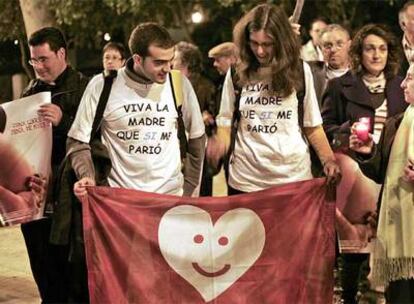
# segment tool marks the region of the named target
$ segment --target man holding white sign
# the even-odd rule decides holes
[[[57,174],[58,168],[65,156],[66,152],[65,146],[67,133],[75,116],[80,100],[87,83],[88,79],[68,65],[67,58],[67,47],[65,38],[59,29],[51,27],[46,27],[33,33],[29,38],[30,56],[29,62],[33,67],[37,78],[32,80],[22,95],[27,96],[42,92],[51,92],[51,103],[42,105],[38,111],[39,117],[51,123],[53,132],[51,164],[53,177],[49,184],[46,213],[52,212],[54,202],[52,196]],[[47,218],[21,225],[28,252],[31,266],[43,303],[66,302],[69,289],[65,281],[67,277],[67,271],[68,245],[54,242],[51,236],[52,219]],[[48,242],[50,237],[53,245]]]

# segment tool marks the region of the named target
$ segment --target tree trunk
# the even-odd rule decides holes
[[[55,21],[53,16],[49,9],[46,1],[42,0],[19,0],[25,26],[27,38],[34,32],[44,27],[51,26],[55,26]]]

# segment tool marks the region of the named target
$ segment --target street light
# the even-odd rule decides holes
[[[109,33],[105,33],[103,38],[104,38],[105,41],[110,41],[111,39],[111,37]]]
[[[203,15],[200,11],[196,11],[192,13],[191,18],[193,23],[198,23],[202,22],[204,16]]]

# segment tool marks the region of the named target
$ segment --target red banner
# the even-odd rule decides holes
[[[333,291],[333,272],[335,249],[334,214],[335,204],[328,200],[323,178],[309,181],[288,184],[258,192],[230,197],[188,198],[147,193],[131,190],[100,187],[92,187],[83,201],[84,231],[91,303],[322,303],[332,303]]]

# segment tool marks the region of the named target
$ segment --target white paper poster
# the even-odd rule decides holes
[[[0,126],[5,125],[4,130],[0,130],[0,226],[11,225],[27,222],[42,217],[45,197],[31,190],[28,184],[28,178],[36,173],[48,179],[50,174],[50,170],[52,146],[52,128],[51,123],[46,121],[38,115],[38,111],[41,105],[51,102],[51,92],[43,92],[34,95],[9,102],[0,105],[0,110],[6,115],[0,115],[2,122],[0,120]]]

